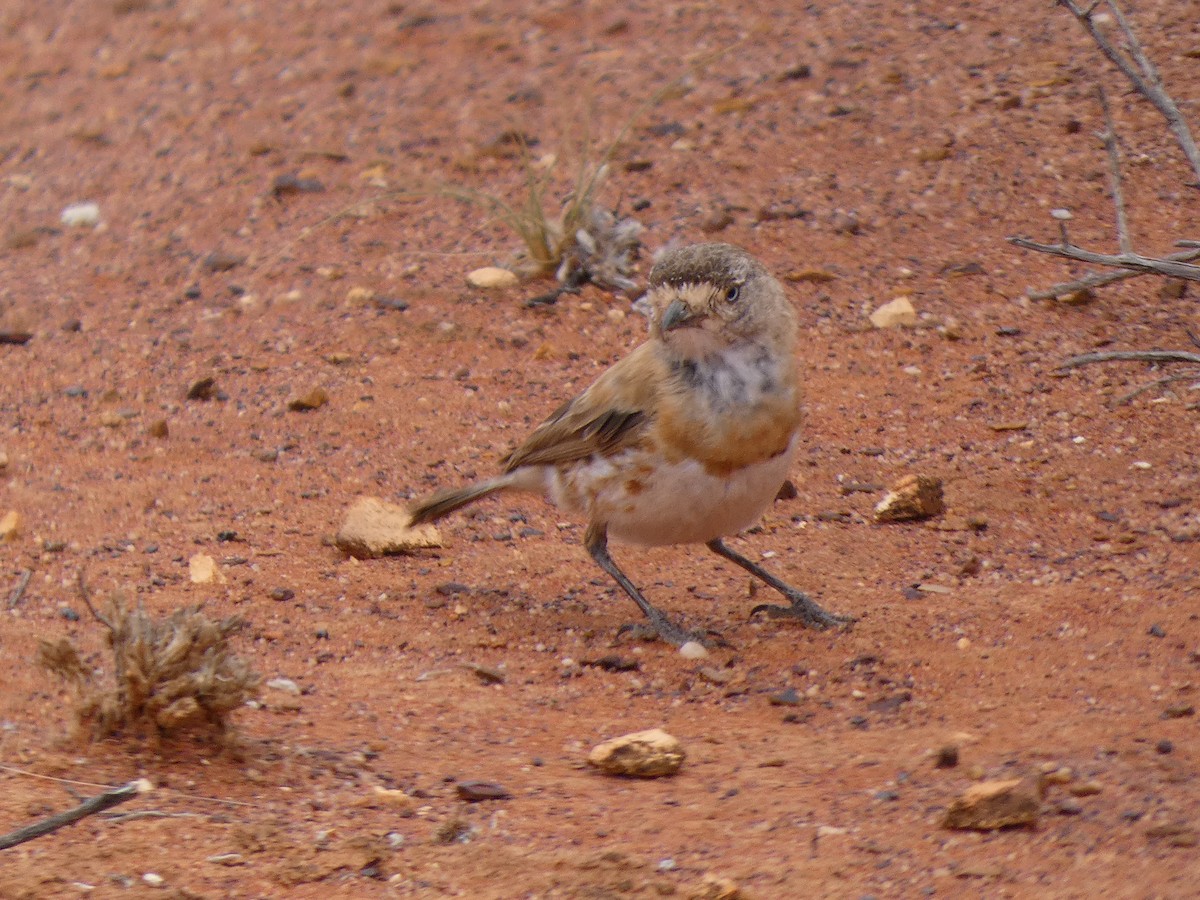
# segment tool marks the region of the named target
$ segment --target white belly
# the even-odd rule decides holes
[[[796,444],[795,438],[785,453],[741,469],[728,476],[715,476],[706,472],[702,464],[691,459],[639,473],[636,449],[609,459],[598,458],[580,466],[566,478],[557,471],[546,471],[545,485],[550,499],[562,509],[584,515],[591,522],[606,522],[610,537],[628,543],[652,546],[685,543],[704,543],[720,537],[735,534],[753,525],[773,500],[788,474]]]

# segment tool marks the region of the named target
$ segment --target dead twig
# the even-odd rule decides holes
[[[1200,370],[1192,370],[1187,372],[1177,373],[1149,382],[1138,387],[1116,399],[1112,405],[1116,406],[1125,405],[1143,393],[1180,381],[1192,379],[1200,377]]]
[[[15,609],[20,602],[32,576],[32,570],[27,569],[22,571],[18,578],[17,583],[9,598],[7,606],[9,610]]]
[[[1134,253],[1129,233],[1123,191],[1120,163],[1120,158],[1115,129],[1106,94],[1101,85],[1096,85],[1096,91],[1105,122],[1105,129],[1101,136],[1109,158],[1110,178],[1115,214],[1119,248],[1122,254]]]
[[[1116,361],[1173,362],[1188,362],[1200,364],[1200,354],[1185,351],[1163,350],[1146,350],[1144,351],[1103,351],[1084,354],[1069,358],[1059,365],[1059,369],[1067,369],[1089,364]]]
[[[1032,300],[1049,300],[1113,283],[1154,273],[1143,270],[1122,269],[1117,271],[1106,271],[1094,272],[1073,281],[1054,284],[1042,290],[1030,291],[1028,296]],[[1200,257],[1200,248],[1167,255],[1162,259],[1173,262],[1188,262]],[[1198,242],[1178,241],[1177,246],[1189,246]]]
[[[127,801],[145,789],[145,782],[134,781],[119,788],[112,789],[86,800],[74,808],[54,815],[25,827],[0,836],[0,850],[4,850],[55,831],[89,816]]]
[[[1111,12],[1127,48],[1124,52],[1118,49],[1101,30],[1094,17],[1098,2],[1083,8],[1071,0],[1059,0],[1082,25],[1102,52],[1125,76],[1138,92],[1160,111],[1197,176],[1200,181],[1200,151],[1186,122],[1173,99],[1166,91],[1157,70],[1143,49],[1126,17],[1114,0],[1107,0],[1106,5]]]
[[[1078,261],[1124,269],[1133,274],[1154,274],[1193,281],[1200,281],[1200,266],[1178,261],[1179,254],[1163,257],[1149,257],[1134,253],[1105,254],[1086,250],[1067,242],[1055,244],[1044,244],[1023,237],[1016,236],[1008,238],[1009,242],[1021,248],[1058,256]]]

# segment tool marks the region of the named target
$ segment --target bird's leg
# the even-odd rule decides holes
[[[714,539],[705,545],[718,555],[736,564],[781,593],[789,602],[791,606],[785,607],[768,604],[760,604],[752,609],[750,615],[765,611],[771,618],[796,618],[808,626],[820,629],[847,623],[853,621],[852,617],[842,616],[827,612],[807,595],[779,579],[760,566],[729,548],[719,539]]]
[[[650,626],[658,637],[671,644],[679,646],[690,641],[706,642],[703,636],[690,633],[672,621],[660,610],[651,604],[620,569],[608,553],[606,528],[602,525],[590,525],[585,536],[585,545],[589,553],[595,561],[627,594],[638,606],[649,621]]]

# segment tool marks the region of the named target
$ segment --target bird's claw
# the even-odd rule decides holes
[[[774,604],[760,604],[751,609],[749,616],[752,620],[758,613],[765,613],[769,618],[776,619],[789,618],[798,620],[807,626],[821,631],[827,628],[845,626],[855,621],[854,617],[834,614],[825,610],[804,593],[788,594],[789,606],[782,606]]]

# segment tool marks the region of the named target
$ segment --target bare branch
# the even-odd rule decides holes
[[[1200,353],[1193,353],[1186,351],[1162,350],[1148,350],[1144,351],[1103,351],[1079,355],[1068,359],[1060,364],[1060,369],[1067,369],[1089,364],[1116,361],[1173,362],[1188,362],[1200,364]]]
[[[115,628],[110,621],[97,611],[91,601],[90,593],[86,585],[84,570],[81,568],[78,574],[77,588],[81,598],[93,617],[108,628],[110,632],[114,632]]]
[[[1094,272],[1073,281],[1055,284],[1043,290],[1030,291],[1028,295],[1031,300],[1045,300],[1054,299],[1080,291],[1142,276],[1153,273],[1142,270],[1123,269],[1115,272]],[[1200,244],[1196,249],[1169,255],[1163,258],[1169,261],[1189,261],[1200,257]],[[1176,242],[1183,245],[1189,242]]]
[[[1108,0],[1108,5],[1128,47],[1128,53],[1118,50],[1101,31],[1094,18],[1095,4],[1084,10],[1072,0],[1059,0],[1075,17],[1090,35],[1099,48],[1141,94],[1160,111],[1199,180],[1200,176],[1200,151],[1190,130],[1173,99],[1164,89],[1156,68],[1145,53],[1123,13],[1113,0]]]
[[[1129,235],[1128,224],[1123,194],[1119,152],[1114,125],[1106,94],[1102,86],[1097,83],[1096,90],[1105,121],[1105,131],[1101,136],[1108,154],[1112,194],[1115,212],[1119,248],[1122,253],[1132,253],[1132,243]]]
[[[17,583],[9,598],[7,608],[10,610],[15,609],[20,602],[31,578],[32,574],[32,570],[27,569],[22,571],[18,578]]]
[[[142,789],[142,784],[135,781],[88,799],[74,808],[52,816],[28,826],[0,836],[0,851],[53,832],[88,816],[125,802],[138,794]]]
[[[1200,282],[1200,266],[1178,261],[1177,254],[1162,258],[1148,257],[1135,253],[1103,254],[1094,252],[1069,244],[1042,244],[1020,236],[1007,238],[1011,243],[1022,248],[1088,263],[1130,270],[1134,273],[1149,273]]]
[[[1180,381],[1200,377],[1200,370],[1193,370],[1188,372],[1176,373],[1142,385],[1116,399],[1112,405],[1116,406],[1125,405],[1143,393]]]

